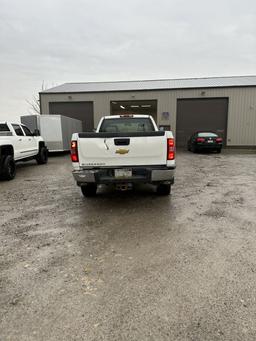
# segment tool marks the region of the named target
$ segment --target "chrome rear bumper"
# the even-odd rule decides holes
[[[73,171],[73,176],[78,185],[82,185],[86,183],[108,184],[109,183],[139,183],[137,182],[146,183],[151,183],[168,182],[172,184],[174,181],[175,166],[170,168],[171,167],[158,167],[131,167],[121,167],[123,168],[132,170],[132,176],[125,178],[116,178],[114,175],[115,168],[86,169]]]

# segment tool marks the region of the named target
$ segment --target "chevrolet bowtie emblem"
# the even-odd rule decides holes
[[[120,155],[126,154],[130,151],[127,149],[117,149],[116,152],[116,154],[122,154]]]

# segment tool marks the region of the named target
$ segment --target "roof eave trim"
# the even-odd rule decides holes
[[[206,89],[213,89],[234,88],[247,88],[256,87],[256,85],[224,85],[222,86],[216,86],[188,87],[168,88],[164,88],[144,89],[139,89],[119,90],[109,90],[79,91],[63,91],[55,92],[57,91],[51,92],[46,92],[48,91],[43,92],[39,92],[40,95],[55,94],[70,94],[91,93],[100,93],[121,92],[131,92],[152,91],[165,91],[180,90],[184,90],[199,89],[197,90]]]

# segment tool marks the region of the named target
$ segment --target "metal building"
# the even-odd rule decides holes
[[[96,127],[101,117],[105,115],[125,113],[135,113],[151,114],[156,120],[158,125],[171,130],[175,133],[177,145],[181,147],[186,145],[186,141],[192,132],[199,130],[212,130],[218,132],[223,138],[227,146],[256,146],[256,76],[241,76],[239,77],[222,77],[160,80],[136,81],[104,82],[74,83],[67,83],[44,91],[40,93],[41,114],[60,114],[81,120],[83,124],[83,130],[89,131]]]

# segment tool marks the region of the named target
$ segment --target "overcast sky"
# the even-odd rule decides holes
[[[29,107],[26,101],[31,99],[40,89],[43,81],[49,87],[67,82],[149,79],[166,78],[179,78],[209,76],[256,75],[256,0],[217,0],[213,1],[201,0],[47,0],[40,1],[30,0],[0,0],[0,120],[15,120],[21,115],[28,113]]]

